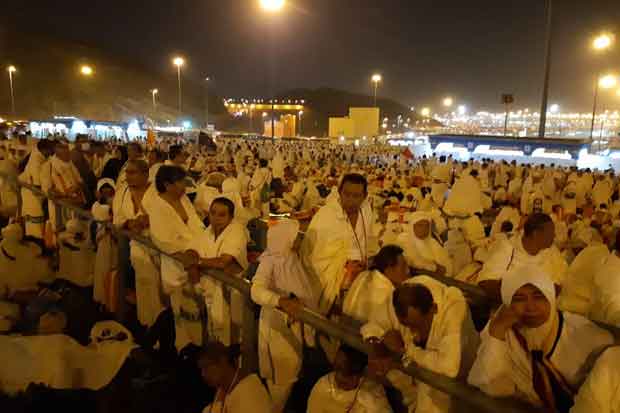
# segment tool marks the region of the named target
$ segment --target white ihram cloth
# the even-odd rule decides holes
[[[98,223],[96,233],[96,244],[97,248],[94,265],[93,282],[93,297],[96,302],[101,303],[106,303],[105,282],[105,276],[117,266],[117,245],[113,238],[109,229],[103,224]],[[91,208],[91,212],[95,220],[99,222],[108,222],[112,219],[110,206],[95,202]]]
[[[21,216],[25,218],[25,229],[26,235],[35,237],[41,239],[43,238],[44,221],[43,200],[28,189],[21,188],[22,202]],[[46,160],[43,154],[35,148],[31,153],[30,158],[23,173],[19,177],[20,182],[29,184],[37,187],[41,187],[41,169]]]
[[[151,238],[155,245],[166,253],[171,254],[188,250],[195,239],[205,232],[205,227],[188,198],[184,195],[181,199],[181,203],[188,217],[187,223],[183,221],[174,208],[158,194],[154,193],[150,195],[146,195],[142,202],[142,206],[149,216],[150,232]],[[198,345],[202,344],[202,331],[200,327],[198,304],[200,297],[193,285],[188,284],[188,276],[181,263],[171,258],[161,255],[161,272],[163,291],[171,295],[171,305],[175,315],[176,345],[179,350],[191,342]]]
[[[165,308],[165,299],[161,280],[159,255],[153,250],[136,241],[130,241],[130,257],[132,265],[135,271],[137,318],[142,325],[149,326],[153,325],[159,315]],[[140,205],[134,205],[130,188],[126,187],[115,195],[113,203],[113,224],[118,227],[123,227],[127,221],[136,219],[140,216],[147,215],[143,205],[146,198],[147,205],[149,197],[158,196],[155,192],[154,185],[150,185],[146,192]],[[140,235],[149,238],[149,230],[145,229]]]
[[[616,326],[620,326],[620,258],[616,253],[608,255],[594,276],[593,281],[593,290],[589,315],[591,319],[601,321]]]
[[[589,246],[582,250],[572,262],[568,269],[566,278],[562,286],[562,290],[558,302],[558,307],[563,311],[567,311],[587,316],[590,311],[592,303],[594,287],[594,277],[601,267],[609,255],[609,251],[605,245],[600,243]]]
[[[428,221],[432,226],[432,219],[429,214],[422,212],[416,212],[410,215],[409,224],[406,228],[405,232],[399,235],[397,239],[397,243],[404,251],[404,255],[409,266],[419,270],[424,270],[432,272],[436,272],[438,264],[446,268],[446,276],[452,276],[453,272],[452,263],[448,251],[441,246],[438,241],[430,235],[423,239],[418,238],[414,232],[414,225],[421,221]]]
[[[585,382],[581,387],[575,399],[575,404],[569,413],[620,413],[620,362],[620,347],[611,347],[600,356]]]
[[[382,386],[367,378],[362,378],[360,384],[357,389],[346,391],[338,388],[335,381],[335,373],[331,373],[319,379],[312,390],[308,402],[307,413],[391,413],[392,411]]]
[[[443,209],[447,215],[452,216],[467,217],[483,211],[484,209],[482,203],[482,193],[480,185],[477,179],[470,175],[467,175],[457,180],[451,190]]]
[[[383,313],[376,318],[371,313],[369,323],[362,328],[362,333],[366,336],[373,336],[381,337],[390,330],[396,330],[400,332],[406,347],[403,362],[406,365],[413,362],[434,372],[453,378],[465,378],[474,360],[479,341],[479,337],[474,327],[466,301],[461,291],[456,288],[447,286],[427,276],[419,276],[407,280],[406,284],[418,284],[427,288],[430,292],[437,307],[437,312],[434,316],[426,347],[422,348],[414,344],[414,335],[410,329],[400,323],[391,302],[388,307],[388,322],[382,321]],[[450,410],[451,397],[423,383],[417,381],[417,393],[416,410],[422,412],[446,412]],[[400,390],[404,376],[398,377],[391,371],[387,376]]]
[[[319,311],[325,314],[330,310],[336,298],[339,294],[345,273],[345,266],[348,260],[358,260],[363,261],[373,255],[377,251],[369,251],[369,246],[373,244],[370,239],[373,233],[373,217],[370,205],[365,200],[360,209],[355,231],[352,227],[347,215],[342,208],[337,192],[325,206],[321,208],[313,218],[308,228],[302,244],[301,257],[305,268],[309,275],[320,282],[321,288],[321,295],[319,301]]]
[[[562,285],[566,276],[568,265],[555,246],[553,246],[540,252],[534,256],[531,255],[523,248],[521,236],[515,236],[510,239],[499,243],[484,264],[483,268],[479,275],[478,282],[489,280],[501,280],[506,273],[510,270],[517,267],[528,265],[542,269],[551,276],[554,283],[558,285]]]
[[[65,162],[55,156],[54,156],[48,161],[49,169],[49,187],[45,188],[46,184],[42,181],[42,189],[47,192],[52,188],[62,194],[67,194],[74,189],[82,186],[82,179],[77,169],[71,161]],[[53,229],[55,229],[56,221],[56,210],[52,201],[48,201],[49,220]],[[44,170],[42,173],[46,173]]]
[[[109,384],[121,368],[132,349],[136,347],[129,332],[119,324],[112,321],[106,321],[95,324],[90,334],[99,337],[102,329],[108,330],[114,335],[122,331],[128,338],[122,341],[109,340],[101,342],[93,341],[87,346],[82,346],[71,337],[64,335],[14,336],[0,335],[0,352],[3,356],[3,361],[0,365],[0,391],[13,395],[26,390],[29,384],[42,384],[53,389],[82,389],[99,390]]]
[[[540,266],[525,265],[512,270],[503,278],[501,293],[504,305],[510,305],[515,292],[523,286],[529,284],[538,288],[550,303],[551,313],[548,321],[538,328],[518,328],[519,333],[525,338],[529,351],[542,350],[550,362],[572,388],[576,390],[586,377],[586,364],[589,358],[597,355],[606,347],[613,343],[612,335],[581,316],[569,313],[563,313],[563,322],[560,326],[560,314],[556,308],[554,281]],[[494,397],[517,397],[537,406],[542,406],[542,402],[534,388],[533,382],[532,355],[523,348],[512,329],[507,332],[504,340],[500,340],[490,335],[489,330],[491,319],[481,334],[482,342],[476,360],[468,378],[469,383]]]
[[[501,232],[501,227],[504,222],[508,221],[512,223],[513,227],[513,231],[516,231],[519,226],[521,220],[521,216],[518,210],[511,206],[504,206],[500,211],[495,220],[492,226],[491,232],[491,236]]]
[[[208,333],[211,340],[217,340],[228,346],[239,341],[238,332],[242,323],[242,312],[243,304],[241,295],[234,289],[226,288],[218,281],[212,278],[203,276],[200,281],[200,290],[206,305],[208,316]],[[243,270],[235,276],[242,278],[248,266],[247,253],[248,235],[245,227],[233,221],[224,230],[216,239],[212,226],[210,226],[193,240],[189,243],[189,249],[195,250],[204,259],[216,258],[226,255],[231,255]]]
[[[240,381],[225,398],[223,402],[217,400],[203,410],[203,413],[244,413],[248,412],[257,413],[273,413],[272,404],[269,395],[259,378],[256,374],[252,374]]]
[[[376,321],[375,325],[389,325],[390,320],[389,309],[395,288],[392,282],[378,270],[371,270],[360,274],[351,286],[345,297],[343,304],[343,313],[368,326],[361,329],[362,336],[366,339],[370,337],[380,337],[386,332],[381,329],[373,329],[373,325],[367,324],[371,319]]]
[[[297,379],[302,366],[304,341],[313,344],[312,329],[299,322],[292,321],[286,313],[278,309],[279,298],[289,298],[292,294],[301,301],[305,307],[316,309],[318,302],[318,294],[293,248],[299,229],[299,222],[292,220],[284,220],[278,222],[269,229],[267,236],[267,248],[260,258],[260,263],[254,277],[251,291],[253,300],[262,307],[259,324],[259,363],[261,377],[267,380],[275,407],[283,409],[293,384]]]

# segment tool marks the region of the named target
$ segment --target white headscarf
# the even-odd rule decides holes
[[[108,178],[103,178],[99,180],[97,184],[97,191],[100,191],[103,186],[107,184],[108,185],[112,187],[115,191],[116,186],[114,181],[112,179]]]
[[[522,287],[529,284],[539,289],[550,304],[550,316],[544,324],[536,328],[520,328],[519,331],[527,341],[529,350],[542,350],[548,337],[553,331],[557,324],[558,318],[556,299],[555,287],[551,277],[543,268],[531,265],[522,265],[514,268],[502,279],[501,294],[503,304],[507,306],[511,305],[513,297],[517,291]]]
[[[266,263],[270,262],[273,266],[275,285],[273,286],[275,290],[282,294],[293,294],[309,308],[317,308],[317,298],[308,275],[305,271],[297,254],[292,250],[299,231],[299,222],[295,220],[279,220],[274,225],[269,228],[267,235],[267,248],[264,253],[260,256],[260,263]]]

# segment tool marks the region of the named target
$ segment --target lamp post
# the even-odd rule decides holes
[[[377,100],[378,86],[379,84],[382,80],[382,76],[379,74],[374,74],[371,78],[372,81],[374,86],[374,107],[377,107]]]
[[[156,96],[158,93],[158,88],[157,90],[156,88],[151,90],[152,98],[153,109],[154,113],[155,113],[157,109]]]
[[[260,0],[259,4],[261,8],[265,11],[269,13],[275,14],[279,12],[284,8],[286,4],[286,0]],[[274,99],[272,96],[271,107],[271,136],[272,142],[275,138],[275,104]],[[273,41],[274,35],[273,30],[271,34],[272,40],[271,48],[273,53]],[[273,87],[273,78],[272,80],[272,89]],[[272,58],[273,60],[273,54]]]
[[[12,115],[15,116],[15,103],[14,94],[13,79],[13,75],[17,70],[15,66],[11,65],[7,69],[9,76],[10,89],[11,99],[11,107]]]
[[[594,91],[593,106],[591,127],[590,134],[590,139],[592,142],[593,137],[597,107],[598,100],[599,88],[603,86],[601,83],[605,77],[609,83],[612,80],[607,76],[600,78],[600,73],[597,71],[595,79]],[[612,45],[613,41],[613,37],[609,34],[603,33],[594,39],[592,43],[592,48],[597,52],[602,53],[608,50]]]
[[[207,130],[209,126],[209,84],[211,80],[211,76],[207,76],[206,78],[205,76],[205,82],[206,100],[205,105],[206,103],[205,114],[205,123]]]
[[[82,77],[83,76],[85,78],[89,78],[93,76],[94,72],[94,70],[92,66],[86,65],[81,65],[79,71]],[[88,98],[85,98],[85,100],[88,100]]]
[[[593,139],[593,135],[594,125],[597,107],[597,98],[599,89],[610,89],[616,87],[618,83],[618,78],[612,74],[608,74],[600,78],[597,83],[595,91],[596,91],[595,96],[593,113],[591,129],[591,142]],[[601,144],[599,138],[599,151]],[[604,122],[604,120],[601,121]]]
[[[182,94],[181,73],[181,67],[184,65],[185,61],[182,57],[175,57],[173,60],[173,64],[177,67],[178,89],[178,110],[180,116],[182,112]]]
[[[303,114],[304,114],[303,110],[301,110],[298,112],[299,120],[299,135],[301,138],[302,134],[302,124]]]
[[[544,138],[546,130],[546,120],[549,88],[551,67],[552,47],[552,30],[553,16],[552,12],[553,0],[546,0],[545,5],[546,27],[545,56],[544,64],[545,70],[544,76],[543,91],[541,102],[539,130],[539,138]]]

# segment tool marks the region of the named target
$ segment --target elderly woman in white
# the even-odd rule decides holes
[[[518,397],[536,406],[548,408],[553,411],[568,412],[573,405],[575,393],[585,378],[587,361],[590,357],[594,357],[613,342],[612,335],[581,316],[557,310],[555,289],[551,277],[539,267],[521,266],[510,271],[502,280],[501,293],[503,305],[481,333],[482,343],[468,379],[469,383],[480,388],[483,392],[496,397]]]
[[[432,218],[428,213],[422,212],[415,212],[410,216],[408,225],[405,232],[399,235],[397,239],[397,244],[404,250],[404,254],[408,264],[416,270],[421,271],[426,271],[443,275],[452,276],[452,262],[448,252],[437,240],[433,238],[431,229],[432,223]]]

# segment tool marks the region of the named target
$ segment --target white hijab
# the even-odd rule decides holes
[[[519,333],[523,335],[527,342],[529,350],[544,350],[545,343],[557,324],[558,320],[558,315],[555,288],[552,278],[545,270],[539,267],[531,265],[522,265],[514,268],[502,279],[501,294],[503,304],[507,306],[511,305],[513,297],[520,288],[528,284],[532,285],[540,290],[550,304],[550,315],[547,321],[539,327],[535,328],[519,328]]]
[[[270,227],[267,234],[267,248],[260,258],[261,263],[271,263],[273,267],[275,284],[273,288],[283,294],[293,294],[309,308],[317,308],[317,298],[308,275],[304,269],[299,258],[293,248],[296,239],[299,231],[299,222],[295,220],[280,220]]]

